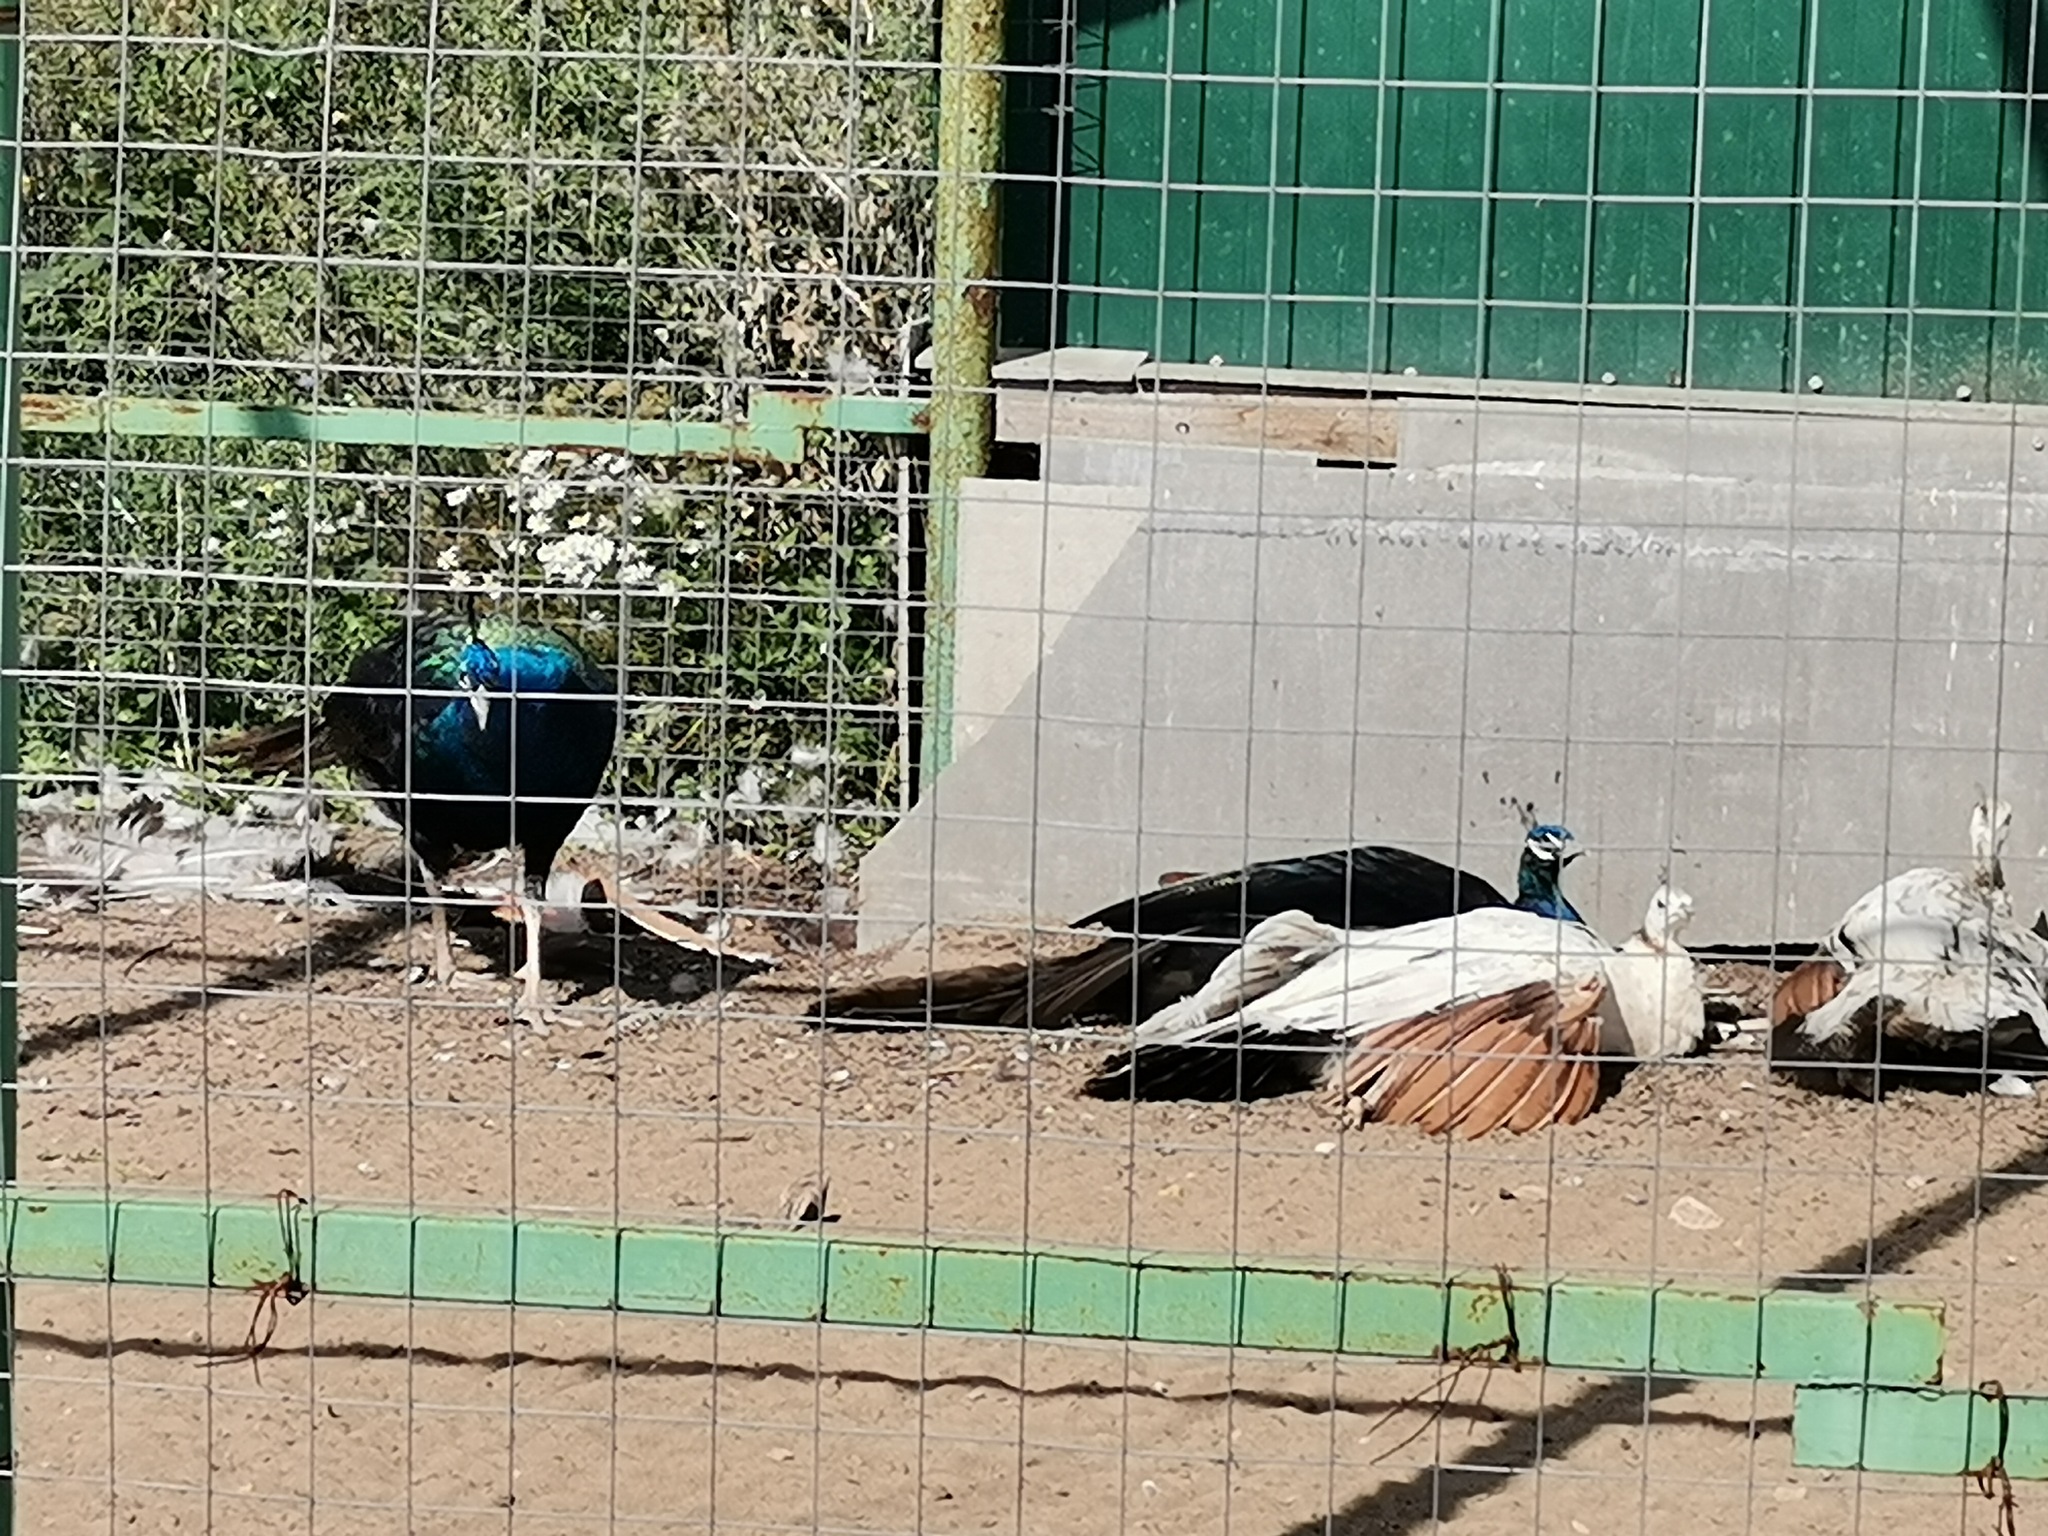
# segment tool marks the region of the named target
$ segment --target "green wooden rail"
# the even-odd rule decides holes
[[[804,1232],[598,1225],[339,1208],[303,1209],[290,1219],[302,1279],[324,1294],[564,1308],[1290,1350],[1408,1359],[1459,1357],[1590,1370],[1817,1383],[1919,1385],[1940,1381],[1944,1336],[1942,1307],[1792,1289],[1740,1294],[1562,1280],[1540,1284],[1484,1271],[1450,1277],[1333,1271],[1302,1263],[1237,1263],[1214,1257],[1050,1247],[1016,1248]],[[215,1204],[22,1191],[0,1202],[11,1279],[246,1289],[285,1273],[285,1221],[275,1203]]]

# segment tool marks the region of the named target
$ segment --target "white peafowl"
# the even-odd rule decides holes
[[[2020,1046],[2048,1046],[2048,996],[2044,996],[2043,966],[2048,966],[2048,941],[2014,919],[1999,857],[2012,819],[2009,804],[1986,796],[1972,809],[1970,834],[1974,865],[1969,875],[1928,866],[1899,873],[1854,902],[1824,943],[1824,954],[1791,972],[1773,996],[1771,1052],[1773,1064],[1823,1063],[1841,1087],[1877,1097],[1879,1065],[1910,1069],[1947,1064],[1952,1071],[1961,1056],[1982,1067],[1993,1051]],[[2028,1092],[2017,1078],[1999,1078],[2000,1092]]]
[[[1582,1119],[1597,1098],[1602,1057],[1671,1058],[1698,1050],[1706,1032],[1704,1001],[1691,957],[1677,941],[1693,910],[1690,896],[1666,883],[1656,888],[1640,931],[1616,950],[1582,924],[1499,907],[1368,934],[1335,930],[1294,911],[1261,923],[1195,994],[1144,1021],[1128,1049],[1105,1063],[1086,1087],[1095,1096],[1195,1097],[1283,1079],[1303,1088],[1321,1080],[1329,1102],[1358,1116],[1475,1137],[1504,1126],[1516,1132]]]

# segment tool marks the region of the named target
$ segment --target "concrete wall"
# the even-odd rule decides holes
[[[1818,935],[1862,889],[1915,861],[1963,862],[1969,801],[1993,776],[2016,808],[2009,871],[2023,909],[2048,899],[2048,427],[2000,408],[1865,409],[1773,400],[1767,410],[1468,397],[1396,400],[1393,468],[1319,467],[1315,452],[1240,447],[1172,427],[1171,406],[1102,399],[1101,421],[1045,433],[1043,482],[975,482],[962,506],[959,755],[935,787],[861,869],[861,942],[888,943],[927,921],[1061,921],[1178,869],[1222,868],[1288,851],[1392,841],[1461,862],[1501,884],[1510,877],[1520,830],[1503,796],[1529,798],[1593,849],[1572,871],[1574,899],[1611,939],[1629,931],[1666,863],[1700,902],[1695,936],[1735,942]],[[1040,386],[1004,419],[1056,421]]]

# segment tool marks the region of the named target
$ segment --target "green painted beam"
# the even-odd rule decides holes
[[[570,1222],[327,1208],[300,1214],[301,1277],[323,1294],[1002,1333],[1291,1350],[1392,1358],[1503,1360],[1511,1335],[1519,1362],[1593,1371],[1850,1383],[1919,1384],[1939,1381],[1945,1334],[1941,1307],[1790,1290],[1737,1294],[1566,1281],[1527,1286],[1486,1271],[1441,1278],[1158,1253],[926,1243],[913,1239],[742,1229],[611,1227]],[[246,1288],[284,1273],[283,1238],[275,1205],[103,1199],[74,1193],[18,1192],[5,1201],[7,1272],[12,1279]]]
[[[926,598],[922,669],[923,735],[917,788],[928,793],[953,755],[960,499],[963,481],[986,474],[995,429],[992,372],[996,354],[1000,176],[1002,165],[1006,0],[948,0],[940,9],[932,345],[933,356],[926,528]]]
[[[2048,1479],[2048,1397],[2003,1396],[1996,1390],[1942,1391],[1838,1385],[1801,1387],[1796,1391],[1793,1424],[1795,1465],[1809,1467],[1954,1476],[1985,1470],[1994,1457],[2001,1458],[2008,1476],[2018,1479]]]
[[[617,451],[643,457],[735,458],[789,464],[803,460],[810,432],[921,435],[925,430],[927,401],[897,397],[822,395],[760,390],[750,398],[748,417],[734,423],[410,410],[348,406],[265,406],[173,398],[103,397],[27,394],[21,400],[21,428],[31,433],[285,441],[321,445],[367,445],[485,450],[556,448]]]

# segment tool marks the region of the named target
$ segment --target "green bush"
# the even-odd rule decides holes
[[[23,336],[30,391],[716,420],[743,412],[751,388],[878,372],[890,388],[903,338],[928,305],[932,16],[913,0],[786,0],[749,7],[655,7],[609,0],[360,4],[313,6],[281,0],[53,0],[30,10]],[[45,774],[105,761],[192,763],[204,734],[301,708],[423,583],[484,582],[578,630],[623,671],[633,706],[618,781],[628,796],[720,800],[752,765],[799,780],[869,836],[900,785],[896,615],[900,443],[842,438],[787,470],[724,462],[621,462],[385,447],[31,435],[23,484],[26,763]]]

